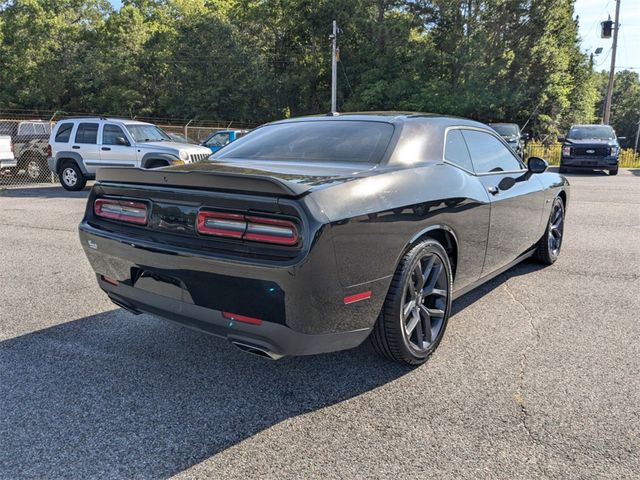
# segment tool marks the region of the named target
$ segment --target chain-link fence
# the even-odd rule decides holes
[[[39,116],[29,113],[4,112],[0,111],[0,187],[7,185],[27,185],[58,182],[57,176],[50,172],[47,164],[49,136],[57,121],[65,117],[56,117],[59,112],[43,112],[46,114]],[[135,119],[159,125],[175,142],[202,144],[212,133],[224,130],[246,130],[256,126],[252,124],[230,122],[178,121],[167,119],[139,118]],[[559,165],[562,147],[561,143],[545,144],[531,140],[525,147],[525,158],[535,156],[543,158],[553,165]],[[623,149],[620,154],[619,166],[623,168],[640,168],[640,154],[632,149]]]
[[[50,172],[47,164],[49,136],[57,121],[65,119],[56,112],[44,112],[46,115],[35,115],[31,113],[4,112],[0,110],[0,187],[11,185],[24,185],[49,184],[58,182],[57,175]],[[181,122],[164,119],[143,118],[139,117],[135,119],[155,124],[168,134],[174,142],[184,143],[201,144],[213,133],[223,130],[245,130],[256,125],[236,122],[190,121]]]
[[[46,183],[51,183],[58,180],[49,170],[47,164],[47,150],[52,123],[47,120],[39,119],[4,119],[0,116],[0,185]]]
[[[543,158],[551,165],[559,165],[562,149],[562,144],[556,143],[547,145],[533,141],[527,144],[525,148],[525,158],[528,158],[532,156]],[[619,160],[619,167],[624,168],[640,168],[640,153],[631,148],[621,149]]]

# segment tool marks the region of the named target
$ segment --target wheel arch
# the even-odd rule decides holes
[[[149,164],[150,165],[156,162],[161,162],[166,163],[166,167],[172,164],[177,160],[177,157],[168,153],[149,152],[142,157],[141,164],[141,168],[149,168]]]
[[[80,169],[83,175],[87,176],[87,171],[82,160],[82,156],[75,152],[59,152],[55,157],[56,161],[55,168],[56,174],[59,175],[64,164],[68,162],[74,162]]]
[[[452,228],[447,225],[441,224],[436,224],[428,227],[416,233],[406,245],[396,262],[396,267],[407,251],[420,242],[428,238],[438,241],[446,251],[450,261],[453,277],[455,280],[456,271],[458,260],[458,246],[459,244],[457,236]]]
[[[568,199],[567,194],[565,190],[560,190],[557,195],[563,202],[565,210],[566,210],[567,206],[567,203]]]

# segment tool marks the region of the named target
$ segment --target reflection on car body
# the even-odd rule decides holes
[[[531,158],[526,167],[497,133],[479,122],[443,116],[391,112],[291,119],[262,126],[213,155],[209,161],[154,170],[112,169],[99,173],[80,228],[82,242],[100,285],[115,303],[135,313],[148,312],[226,338],[244,350],[273,358],[353,348],[368,338],[385,357],[409,364],[421,364],[438,346],[451,311],[451,301],[530,255],[550,265],[559,257],[564,229],[564,214],[570,195],[566,178],[546,170],[544,159]],[[163,278],[171,287],[162,287]]]

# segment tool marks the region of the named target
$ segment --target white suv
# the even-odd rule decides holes
[[[85,187],[87,179],[95,178],[97,167],[127,167],[154,168],[177,164],[190,163],[207,159],[212,154],[208,148],[190,144],[173,142],[169,136],[155,125],[139,121],[99,117],[60,120],[52,131],[49,141],[48,166],[51,171],[57,174],[63,187],[68,190],[79,190]]]

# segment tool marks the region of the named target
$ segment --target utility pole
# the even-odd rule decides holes
[[[332,70],[331,93],[331,113],[337,113],[337,34],[338,30],[336,21],[334,19],[333,24],[333,28],[332,35],[329,37],[332,41]]]
[[[615,65],[617,45],[619,26],[619,18],[620,4],[621,0],[616,0],[616,6],[614,23],[613,38],[611,61],[607,90],[603,120],[603,124],[608,125],[610,120],[610,114],[613,90],[615,75]]]
[[[639,117],[638,123],[638,127],[635,140],[635,145],[634,149],[637,155],[640,135],[640,119]],[[638,113],[640,113],[639,111]]]

